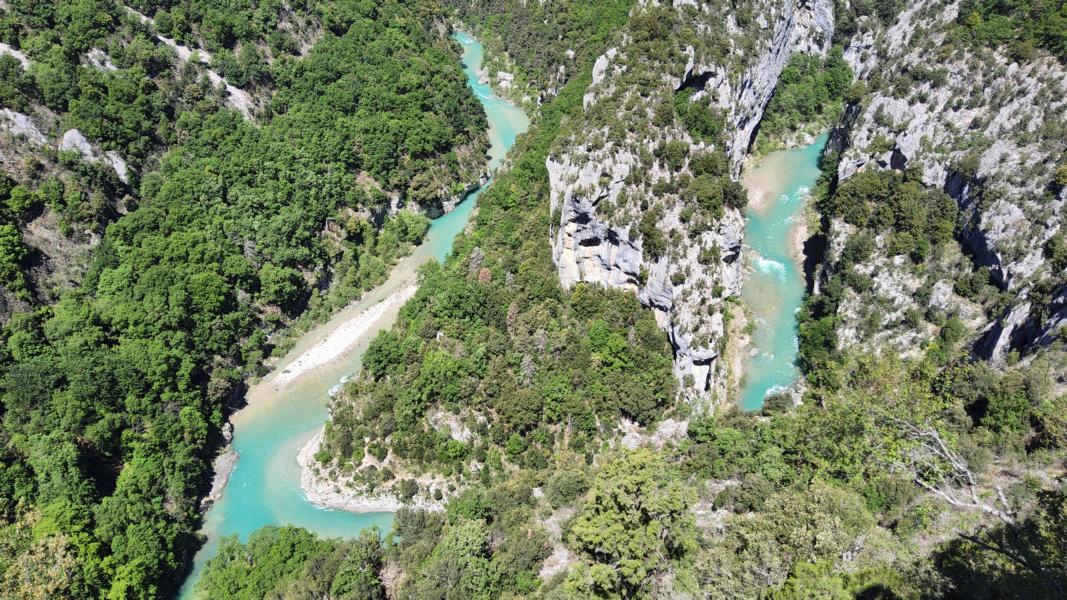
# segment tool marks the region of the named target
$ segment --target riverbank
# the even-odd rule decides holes
[[[386,312],[403,304],[415,294],[417,289],[413,281],[396,292],[392,293],[383,300],[339,324],[324,338],[295,359],[269,381],[279,389],[285,387],[303,375],[341,357],[373,328]]]
[[[267,525],[294,525],[328,538],[350,538],[371,526],[387,532],[399,503],[389,498],[362,498],[358,503],[328,508],[324,498],[314,505],[302,488],[303,469],[297,459],[329,418],[330,391],[361,368],[362,355],[377,333],[394,325],[403,304],[412,296],[419,268],[429,260],[444,261],[456,236],[466,228],[481,189],[464,198],[452,211],[432,221],[424,242],[398,261],[383,283],[294,340],[286,355],[274,364],[273,371],[246,392],[246,405],[231,416],[234,433],[230,449],[239,457],[234,468],[229,469],[229,479],[206,514],[201,532],[207,538],[180,593],[180,598],[193,598],[193,589],[208,560],[214,556],[223,537],[233,534],[244,540],[253,532]],[[474,70],[481,64],[481,47],[474,39],[457,37],[464,48],[463,60],[468,83],[485,108],[489,124],[489,172],[499,166],[518,135],[525,131],[530,122],[522,110],[492,96],[487,87],[479,84]]]
[[[793,167],[789,149],[765,155],[745,164],[741,180],[748,193],[748,211],[764,215],[782,200],[782,195],[798,191],[806,196],[810,188],[803,186],[805,190],[790,190],[787,175]],[[789,217],[790,228],[788,234],[790,256],[799,267],[803,267],[804,255],[804,244],[809,236],[809,230],[806,207],[802,207]]]
[[[395,512],[403,507],[435,511],[444,511],[443,503],[417,498],[402,502],[393,494],[383,494],[375,495],[357,492],[341,482],[319,475],[319,465],[315,457],[324,438],[324,430],[320,429],[301,449],[297,456],[297,462],[301,469],[300,487],[308,502],[321,508],[341,510],[356,513]],[[420,482],[422,488],[428,482]]]

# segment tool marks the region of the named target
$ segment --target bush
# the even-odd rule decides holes
[[[411,501],[419,491],[419,485],[416,481],[409,479],[404,479],[399,482],[397,489],[399,499],[405,502]]]
[[[269,262],[264,264],[259,273],[260,285],[260,296],[263,301],[286,309],[291,308],[299,299],[304,292],[305,284],[304,280],[300,273],[291,267],[279,266]]]
[[[571,504],[589,489],[590,483],[588,476],[584,472],[573,470],[556,472],[548,481],[545,491],[550,504],[555,508],[560,508]]]

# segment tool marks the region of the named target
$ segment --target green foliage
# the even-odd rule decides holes
[[[1049,262],[1050,269],[1054,272],[1062,272],[1067,269],[1067,235],[1062,230],[1045,242],[1044,253]]]
[[[639,222],[638,229],[641,237],[643,253],[651,260],[656,260],[663,256],[666,252],[666,238],[659,227],[659,222],[663,217],[663,208],[658,205],[644,212]]]
[[[547,483],[545,490],[546,496],[552,506],[558,508],[569,505],[585,493],[589,488],[589,480],[587,475],[581,471],[571,470],[563,470],[554,474]]]
[[[290,267],[279,266],[268,262],[263,265],[259,271],[260,289],[260,296],[264,302],[286,308],[292,307],[304,292],[304,281],[299,272]]]
[[[450,0],[446,4],[454,9],[462,22],[473,27],[485,46],[487,58],[505,55],[515,66],[519,80],[528,82],[535,93],[558,85],[559,65],[566,65],[565,71],[568,77],[581,72],[581,65],[590,63],[606,46],[612,34],[626,22],[633,0],[591,0],[582,2],[534,3],[518,0],[485,0],[477,2]]]
[[[1033,55],[1035,47],[1045,49],[1062,61],[1067,61],[1067,3],[1062,0],[1041,1],[1023,0],[966,0],[960,4],[957,20],[962,35],[972,43],[985,46],[1007,46],[1012,55],[1021,59],[1027,59]]]
[[[384,599],[385,593],[379,575],[383,562],[383,551],[377,529],[364,530],[354,541],[321,540],[306,530],[288,526],[263,528],[251,534],[247,543],[240,543],[235,536],[222,539],[217,556],[209,561],[196,589],[198,596],[207,599],[257,599],[279,597],[326,597],[356,600]]]
[[[643,597],[647,591],[645,584],[655,574],[669,568],[672,562],[684,559],[696,550],[695,529],[689,508],[696,498],[694,492],[679,480],[677,475],[660,456],[647,449],[624,453],[608,461],[598,474],[579,514],[571,526],[569,543],[585,555],[586,563],[569,575],[567,586],[582,597]]]
[[[698,572],[715,573],[717,577],[709,577],[703,592],[712,597],[736,597],[751,596],[750,590],[782,583],[792,570],[794,579],[773,598],[809,597],[830,598],[852,597],[838,591],[837,595],[796,595],[795,587],[811,585],[797,581],[808,577],[804,564],[826,561],[832,564],[861,536],[869,532],[874,524],[860,497],[853,493],[816,481],[805,489],[782,491],[769,498],[763,510],[751,518],[733,517],[722,535],[696,558]],[[841,584],[822,581],[818,585],[833,590]],[[815,590],[804,590],[810,594]]]
[[[797,53],[792,55],[789,62],[781,74],[771,99],[768,103],[759,127],[761,137],[777,140],[797,131],[804,126],[813,123],[824,125],[828,123],[840,112],[843,99],[852,82],[852,71],[844,60],[841,46],[834,46],[825,59],[812,55]]]
[[[398,596],[405,599],[439,599],[494,598],[509,593],[530,591],[541,563],[548,555],[545,535],[539,526],[528,522],[533,499],[527,482],[513,480],[488,488],[475,486],[448,504],[448,522],[443,528],[431,514],[406,510],[397,512],[389,554],[406,568],[409,575]]]
[[[673,172],[678,172],[685,166],[689,155],[689,144],[681,140],[673,140],[668,142],[663,143],[656,147],[654,154],[658,159],[662,160],[669,170]]]
[[[697,140],[716,146],[720,145],[722,132],[725,126],[724,118],[719,111],[706,105],[706,100],[700,101],[693,101],[692,97],[694,92],[691,88],[686,88],[674,94],[674,111],[689,133]]]
[[[951,583],[958,597],[989,599],[997,598],[1016,599],[1061,597],[1067,588],[1067,499],[1062,489],[1038,492],[1033,508],[1024,522],[1016,527],[1003,525],[956,538],[945,544],[935,555],[934,562]]]
[[[548,191],[544,157],[559,135],[562,118],[581,107],[581,95],[589,76],[571,81],[552,102],[544,104],[539,124],[517,144],[513,168],[500,173],[479,199],[479,211],[471,234],[457,239],[452,257],[442,266],[432,263],[420,273],[420,287],[413,299],[402,309],[396,326],[371,343],[363,377],[332,407],[332,422],[323,447],[339,460],[346,456],[344,439],[367,436],[373,444],[391,448],[395,456],[420,468],[462,473],[472,450],[441,439],[424,416],[436,407],[460,414],[465,407],[493,416],[485,426],[485,452],[505,457],[510,464],[536,469],[549,468],[548,457],[566,441],[568,427],[582,438],[600,435],[598,417],[603,424],[624,415],[644,423],[653,422],[672,401],[676,389],[667,342],[651,314],[642,309],[633,295],[581,285],[570,291],[561,290],[548,248],[538,233],[548,226]],[[370,484],[378,477],[368,471],[356,474]]]
[[[831,189],[828,180],[821,180],[815,204],[824,219],[841,219],[859,229],[849,237],[837,261],[833,264],[819,294],[808,297],[799,316],[799,362],[811,381],[825,384],[832,375],[831,365],[836,359],[837,338],[836,334],[838,306],[848,288],[863,292],[870,287],[870,279],[854,270],[853,266],[864,262],[877,252],[892,256],[906,254],[914,264],[922,264],[954,240],[960,211],[955,201],[943,191],[923,186],[917,172],[867,169],[858,173]],[[956,291],[965,297],[974,298],[989,280],[988,270],[980,270],[972,274],[964,274],[956,283]],[[887,239],[883,248],[877,248],[875,236],[883,236]],[[833,157],[828,157],[832,166]]]
[[[3,431],[3,470],[0,507],[16,519],[49,502],[69,502],[89,520],[83,533],[95,550],[72,552],[71,580],[85,581],[77,597],[149,598],[172,595],[197,543],[198,505],[222,420],[242,380],[259,372],[261,360],[272,350],[268,340],[306,307],[305,319],[323,315],[383,279],[391,263],[426,233],[426,217],[402,214],[375,225],[354,216],[380,214],[392,196],[423,202],[451,194],[455,186],[474,179],[482,166],[484,113],[466,85],[453,45],[433,27],[434,18],[415,3],[363,3],[359,13],[331,20],[331,27],[299,63],[277,55],[271,69],[273,100],[254,125],[219,105],[191,65],[171,71],[171,51],[157,45],[136,18],[114,3],[81,0],[56,3],[11,2],[20,23],[15,37],[32,60],[28,81],[13,81],[17,91],[57,112],[65,126],[77,127],[104,150],[118,150],[131,164],[129,187],[106,168],[65,153],[47,167],[57,175],[5,186],[0,231],[0,283],[15,290],[29,255],[14,224],[45,205],[69,225],[87,223],[97,232],[110,220],[83,283],[50,308],[10,322],[2,334]],[[172,29],[196,23],[176,37],[197,46],[236,45],[237,64],[253,68],[249,47],[275,26],[282,10],[277,3],[137,3],[142,9],[167,8]],[[236,576],[218,597],[263,597],[270,581],[300,576],[284,569],[248,575],[247,588]],[[87,45],[104,49],[117,67],[114,71],[80,65]],[[249,551],[227,546],[236,569]],[[265,19],[247,31],[227,25],[255,18]],[[34,545],[22,546],[16,560],[33,560]],[[307,541],[286,534],[293,552]],[[290,8],[306,16],[307,5]]]
[[[701,174],[691,180],[682,192],[682,196],[689,202],[694,203],[709,220],[716,221],[722,218],[726,206],[740,211],[747,205],[747,194],[742,185],[728,177],[716,177],[706,174]]]
[[[908,5],[902,0],[856,0],[852,1],[834,0],[834,36],[832,40],[834,44],[846,44],[859,29],[859,22],[862,17],[869,17],[875,19],[884,26],[889,26],[896,20],[897,16]]]
[[[26,284],[22,271],[22,264],[28,255],[28,251],[22,240],[22,236],[14,225],[3,223],[0,227],[0,285],[16,290],[24,289]]]

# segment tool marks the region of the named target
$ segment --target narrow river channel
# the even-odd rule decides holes
[[[752,354],[746,358],[744,369],[745,377],[741,397],[741,409],[758,411],[768,393],[784,390],[793,385],[797,378],[797,313],[802,305],[805,289],[802,248],[806,201],[820,174],[818,159],[826,140],[824,133],[811,146],[771,153],[743,175],[750,202],[746,218],[745,240],[747,247],[746,260],[750,270],[742,288],[742,299],[754,328],[751,339]]]
[[[451,212],[433,221],[425,241],[396,266],[386,282],[302,337],[270,374],[248,391],[247,406],[232,416],[234,435],[232,445],[240,458],[220,499],[208,510],[202,531],[208,540],[195,558],[194,569],[181,588],[180,599],[196,598],[193,591],[207,561],[216,554],[221,537],[237,534],[243,541],[254,531],[267,525],[296,525],[326,537],[354,537],[363,529],[374,526],[388,530],[392,513],[356,513],[323,509],[308,503],[300,487],[300,470],[296,460],[298,452],[328,419],[329,391],[358,369],[366,345],[380,331],[393,325],[402,302],[394,301],[414,284],[418,267],[430,259],[442,260],[450,252],[455,236],[465,228],[481,190],[472,193]],[[483,58],[482,44],[462,32],[454,36],[463,48],[463,67],[468,83],[486,110],[489,126],[489,171],[499,166],[518,135],[527,130],[530,121],[522,110],[493,95],[489,86],[479,82],[478,70]],[[359,337],[325,363],[307,369],[284,386],[275,381],[312,347],[318,347],[342,325],[348,326],[362,315]]]

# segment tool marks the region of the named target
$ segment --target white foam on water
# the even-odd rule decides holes
[[[770,273],[785,274],[785,265],[780,262],[762,257],[764,256],[757,255],[755,261],[755,265],[758,270],[764,273]]]
[[[764,395],[764,399],[776,394],[780,393],[789,392],[789,387],[781,385],[777,385],[773,386],[766,391]]]

